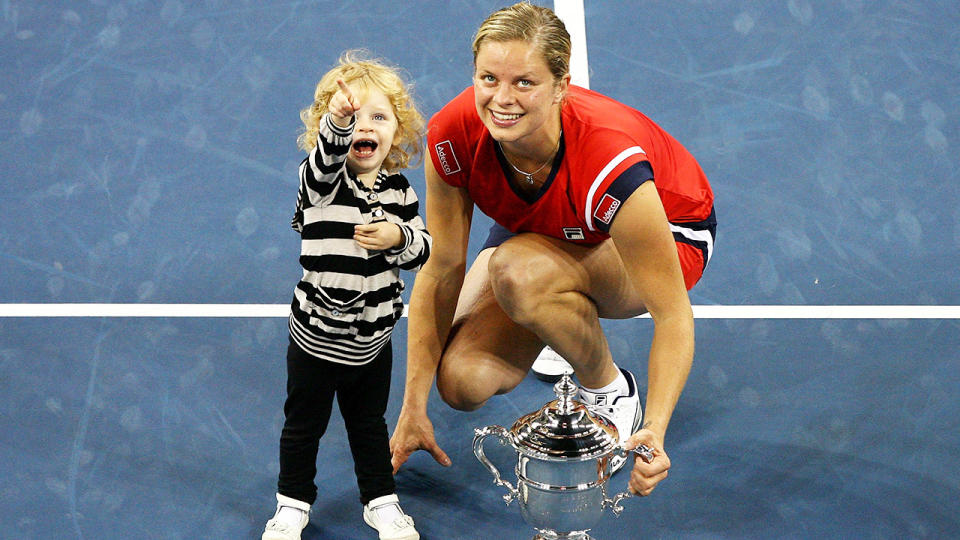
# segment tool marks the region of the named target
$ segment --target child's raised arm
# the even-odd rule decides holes
[[[356,111],[360,108],[360,104],[353,94],[349,87],[341,78],[336,81],[340,89],[330,98],[328,109],[335,124],[343,129],[350,126],[351,119]]]

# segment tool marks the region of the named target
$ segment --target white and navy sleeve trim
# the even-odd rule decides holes
[[[714,245],[716,237],[717,220],[716,220],[715,209],[711,208],[711,213],[707,219],[699,222],[670,222],[669,226],[676,242],[685,243],[690,245],[701,251],[703,260],[703,268],[705,269],[714,252]]]
[[[654,179],[652,167],[648,161],[642,161],[631,166],[620,174],[607,188],[591,215],[593,230],[608,232],[613,220],[623,203],[644,183]]]
[[[639,146],[634,146],[626,149],[609,161],[597,175],[592,182],[588,191],[586,203],[584,209],[584,221],[590,231],[595,232],[598,230],[595,225],[593,216],[604,201],[603,194],[598,194],[600,187],[604,184],[608,177],[619,165],[632,156],[639,154],[645,154],[644,150]],[[602,216],[607,212],[602,212]]]

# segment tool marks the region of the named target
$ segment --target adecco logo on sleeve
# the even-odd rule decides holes
[[[600,221],[608,225],[611,223],[612,219],[621,203],[621,201],[606,193],[594,213],[594,217]]]
[[[445,140],[435,145],[437,156],[444,173],[448,175],[462,171],[453,151],[452,143],[448,140]]]

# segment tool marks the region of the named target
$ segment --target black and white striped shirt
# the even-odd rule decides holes
[[[296,211],[290,225],[301,234],[301,263],[303,275],[294,292],[289,323],[290,336],[302,349],[319,358],[343,364],[363,364],[371,361],[389,340],[393,327],[402,314],[403,304],[400,294],[404,286],[398,270],[416,271],[426,262],[433,242],[420,216],[418,199],[404,176],[380,170],[373,188],[369,188],[348,172],[346,162],[355,123],[346,128],[335,126],[328,113],[320,121],[317,145],[299,167],[300,184]],[[400,226],[404,240],[403,246],[383,251],[372,251],[360,247],[353,238],[355,225],[385,220]]]

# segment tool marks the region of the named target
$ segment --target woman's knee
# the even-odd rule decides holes
[[[481,391],[480,385],[470,383],[471,378],[449,373],[443,373],[437,377],[437,386],[438,392],[442,400],[452,408],[462,411],[471,411],[476,410],[483,406],[493,393]]]
[[[472,411],[480,408],[486,403],[488,399],[497,393],[501,386],[501,376],[496,370],[489,369],[479,352],[458,348],[454,351],[448,350],[441,361],[438,371],[437,380],[438,391],[443,401],[453,408],[462,411]]]
[[[556,266],[546,257],[539,256],[521,242],[507,242],[499,247],[490,257],[488,265],[491,286],[498,303],[513,320],[521,324],[535,313],[545,296],[554,291],[559,277]]]
[[[525,374],[518,369],[512,369],[505,366],[497,366],[490,363],[491,359],[479,354],[457,353],[455,360],[442,359],[437,378],[437,386],[441,399],[455,410],[472,411],[480,408],[494,395],[512,390],[522,379]]]

